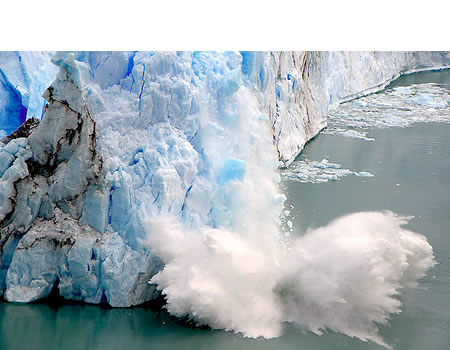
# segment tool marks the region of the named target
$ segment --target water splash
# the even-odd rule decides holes
[[[260,337],[269,338],[281,336],[284,322],[290,322],[318,334],[328,329],[389,347],[378,334],[377,324],[386,324],[390,314],[400,312],[401,302],[397,297],[404,288],[416,286],[416,282],[434,263],[432,248],[423,236],[402,228],[409,219],[387,211],[358,213],[347,215],[332,222],[328,225],[308,232],[302,237],[290,237],[288,247],[275,237],[273,232],[252,230],[244,232],[234,232],[224,229],[205,226],[195,231],[187,229],[178,219],[171,217],[155,218],[148,222],[151,234],[148,238],[148,245],[164,260],[165,268],[152,278],[150,283],[155,283],[167,299],[167,309],[171,314],[181,317],[187,316],[199,324],[209,325],[213,328],[235,331],[253,338]]]
[[[225,80],[220,80],[217,100],[201,102],[196,148],[203,159],[200,175],[194,180],[183,205],[181,217],[160,215],[148,220],[147,243],[152,252],[163,260],[165,267],[151,279],[167,300],[167,310],[174,316],[191,318],[198,324],[241,333],[248,337],[274,338],[281,335],[285,322],[293,323],[302,328],[320,334],[327,329],[387,346],[378,333],[377,325],[386,323],[390,314],[400,312],[401,303],[398,297],[404,288],[413,286],[416,282],[434,262],[432,249],[424,237],[400,227],[409,220],[390,212],[375,212],[351,214],[299,237],[289,233],[292,228],[288,221],[289,232],[282,232],[280,217],[290,217],[283,206],[285,199],[279,188],[280,178],[275,150],[266,115],[251,87],[238,84],[240,77],[231,72]],[[345,175],[371,176],[372,174],[342,169],[339,165],[324,160],[320,162],[297,162],[282,174],[295,176],[300,180],[320,182],[336,179]],[[205,213],[199,218],[197,213]]]

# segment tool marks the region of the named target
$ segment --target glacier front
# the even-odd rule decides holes
[[[8,301],[30,302],[47,296],[55,290],[64,298],[92,303],[106,302],[117,307],[137,305],[154,298],[163,290],[175,315],[189,314],[189,308],[194,309],[213,327],[238,330],[250,336],[277,336],[280,321],[300,322],[297,315],[275,307],[272,290],[278,290],[290,304],[299,298],[295,283],[303,284],[298,278],[289,283],[284,277],[296,273],[297,263],[280,271],[279,263],[296,259],[285,258],[275,242],[284,242],[279,227],[285,197],[278,187],[280,179],[278,168],[289,165],[303,148],[304,144],[326,126],[326,113],[341,102],[378,90],[401,74],[416,70],[438,69],[450,66],[450,54],[435,52],[223,52],[60,52],[53,55],[28,53],[22,71],[36,72],[35,67],[58,67],[59,72],[44,94],[46,102],[42,121],[38,111],[44,106],[36,95],[46,88],[54,68],[34,77],[24,89],[12,88],[17,65],[14,54],[0,54],[5,112],[0,127],[5,135],[0,142],[0,291]],[[396,270],[398,274],[380,288],[380,299],[392,304],[385,308],[376,303],[376,314],[363,319],[369,327],[342,329],[322,318],[306,326],[315,331],[328,327],[351,335],[383,342],[373,334],[372,321],[382,322],[399,307],[392,301],[392,285],[403,279],[410,283],[432,265],[432,251],[426,241],[399,227],[406,221],[389,213],[370,217],[377,224],[386,220],[386,230],[400,232],[405,240],[391,242],[389,246],[400,254],[402,264],[411,263],[411,269]],[[192,296],[197,292],[205,301],[212,297],[214,288],[233,285],[233,276],[259,294],[258,301],[275,315],[250,314],[252,320],[263,322],[249,326],[238,312],[232,321],[217,316],[224,304],[210,310]],[[249,256],[255,263],[244,273],[216,274],[220,280],[198,279],[202,266],[190,260],[198,255],[208,257],[212,250],[216,254],[201,261],[212,268],[206,272],[212,277],[222,264],[242,266],[240,260]],[[233,289],[222,300],[247,304]],[[410,262],[405,244],[413,246],[422,259]],[[248,275],[259,275],[268,265],[273,266],[264,278],[247,281]],[[197,288],[172,283],[173,276],[188,284],[198,282]],[[306,238],[303,243],[314,251],[317,247],[314,240]],[[395,266],[397,259],[389,259],[384,264]],[[10,135],[12,130],[26,120],[21,129]],[[301,244],[294,243],[295,251],[302,252]],[[182,261],[191,270],[184,275]],[[324,230],[314,234],[321,238]],[[273,286],[270,290],[257,286]]]

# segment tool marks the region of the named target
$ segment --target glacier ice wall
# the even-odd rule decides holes
[[[450,67],[450,52],[333,52],[321,51],[323,52],[282,52],[275,55],[277,64],[275,87],[277,96],[270,105],[270,112],[273,117],[273,127],[274,139],[280,159],[285,165],[289,165],[302,150],[305,143],[317,134],[326,124],[326,116],[330,109],[334,109],[342,102],[380,90],[402,74],[431,69],[440,69]]]
[[[343,100],[378,89],[402,72],[418,69],[438,68],[449,65],[449,53],[250,52],[236,53],[197,52],[193,53],[153,52],[77,52],[56,54],[51,58],[60,71],[44,95],[48,103],[43,119],[33,132],[34,118],[24,125],[24,131],[2,139],[0,146],[0,204],[1,252],[0,289],[7,300],[27,302],[44,297],[56,288],[64,298],[96,303],[105,301],[114,306],[127,306],[139,304],[154,297],[158,292],[147,282],[164,264],[143,242],[147,234],[146,220],[161,216],[177,217],[189,229],[210,228],[253,234],[260,231],[271,232],[277,240],[277,225],[284,198],[277,188],[279,160],[287,166],[307,142],[325,126],[327,111]],[[17,111],[16,102],[27,108],[27,116],[39,116],[34,112],[44,105],[31,90],[38,107],[9,98],[11,109]],[[52,75],[48,74],[33,86],[41,86]],[[47,67],[37,57],[35,67]],[[5,76],[15,76],[2,67]],[[1,62],[13,62],[15,56]]]
[[[278,151],[279,159],[286,165],[290,164],[302,149],[305,143],[314,136],[326,125],[326,114],[340,103],[381,89],[400,75],[416,71],[449,68],[450,57],[448,52],[323,52],[241,52],[242,59],[241,70],[244,80],[251,80],[254,87],[253,91],[268,113],[271,120],[274,140]],[[43,52],[5,52],[0,54],[1,87],[0,92],[0,137],[15,130],[24,120],[32,117],[42,119],[45,100],[40,96],[56,75],[57,67],[50,62],[53,53]],[[135,84],[134,80],[139,68],[132,73],[135,63],[139,66],[139,58],[144,53],[139,53],[135,60],[136,52],[77,52],[77,59],[89,65],[91,78],[103,89],[117,85],[120,80],[132,75],[132,79],[125,84]],[[136,77],[137,81],[143,77]]]
[[[56,66],[50,61],[53,54],[49,52],[2,52],[0,55],[0,138],[9,134],[16,130],[25,120],[32,118],[42,119],[44,106],[46,102],[42,95],[55,77],[58,70]]]

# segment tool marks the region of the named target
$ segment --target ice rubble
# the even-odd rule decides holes
[[[328,126],[323,132],[327,134],[339,135],[371,141],[375,140],[367,136],[368,134],[366,130],[374,128],[404,127],[419,122],[433,122],[450,123],[450,108],[449,110],[450,96],[449,91],[444,87],[431,83],[423,83],[421,84],[416,84],[406,87],[395,87],[378,94],[371,95],[352,101],[344,103],[335,110],[329,113],[328,118]]]
[[[297,160],[287,168],[281,170],[281,177],[285,179],[297,181],[304,183],[321,183],[338,180],[342,177],[349,175],[354,175],[362,177],[373,177],[374,175],[368,172],[363,171],[359,172],[343,168],[342,169],[340,164],[330,162],[326,159],[322,159],[321,161],[312,161],[303,157]]]
[[[305,143],[325,126],[327,110],[345,98],[377,89],[403,71],[449,65],[449,56],[444,53],[284,53],[248,52],[240,53],[78,52],[55,54],[52,61],[59,67],[58,76],[44,95],[48,102],[43,120],[31,136],[2,139],[0,146],[0,190],[1,263],[0,286],[7,300],[28,302],[46,296],[56,287],[64,298],[96,303],[105,301],[114,306],[127,306],[139,304],[154,297],[156,287],[146,283],[161,267],[162,262],[141,243],[146,234],[146,219],[169,214],[179,218],[190,228],[209,227],[239,232],[276,231],[284,198],[277,188],[279,160],[288,165],[300,151]],[[23,95],[36,102],[26,104],[28,116],[35,116],[42,104],[35,94],[51,75],[43,74]],[[29,67],[48,67],[38,58]],[[3,55],[3,62],[15,61]],[[9,77],[8,68],[2,68]]]

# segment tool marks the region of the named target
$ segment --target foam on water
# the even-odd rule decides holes
[[[367,136],[367,129],[374,128],[405,127],[417,122],[439,122],[450,123],[450,110],[448,107],[450,100],[449,90],[437,84],[429,83],[417,84],[406,87],[401,86],[386,90],[380,93],[374,94],[352,101],[343,104],[333,111],[328,114],[328,127],[322,132],[326,134],[338,135],[370,141],[374,141],[374,139]]]

